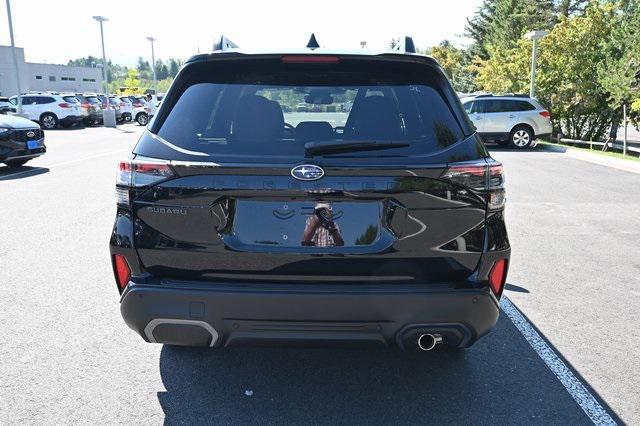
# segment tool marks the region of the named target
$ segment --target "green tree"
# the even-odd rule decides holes
[[[452,45],[449,41],[445,40],[440,45],[429,48],[429,54],[435,58],[440,64],[449,78],[455,90],[459,92],[468,93],[475,91],[475,75],[471,67],[472,63],[471,58],[467,50],[458,48]]]
[[[168,68],[169,66],[169,75],[174,78],[177,74],[182,64],[182,61],[178,59],[178,60],[172,58],[167,62],[169,63]]]
[[[614,111],[610,107],[607,94],[595,77],[598,73],[599,64],[604,63],[606,59],[603,43],[608,40],[615,22],[616,8],[612,5],[593,1],[584,15],[571,17],[561,20],[546,37],[539,42],[537,85],[538,96],[551,111],[556,127],[561,128],[564,134],[574,139],[600,139],[605,133]],[[505,50],[496,48],[489,49],[490,59],[476,61],[478,76],[476,83],[483,89],[494,93],[505,92],[526,92],[529,80],[531,41],[519,39],[514,48]]]
[[[598,81],[608,96],[609,106],[617,112],[614,121],[618,120],[621,114],[622,103],[631,106],[631,117],[637,123],[640,117],[640,0],[630,0],[619,4],[619,11],[614,16],[613,28],[610,37],[604,45],[604,54],[605,60],[598,65]]]

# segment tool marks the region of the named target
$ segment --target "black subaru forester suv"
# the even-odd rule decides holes
[[[496,324],[509,261],[510,249],[503,215],[505,202],[502,166],[490,157],[440,67],[434,59],[409,52],[338,52],[312,48],[286,53],[257,53],[225,48],[189,59],[176,78],[154,120],[141,137],[129,159],[120,163],[117,178],[117,214],[110,242],[111,262],[121,296],[121,311],[126,323],[147,341],[175,345],[220,347],[253,344],[356,344],[429,350],[440,344],[456,348],[469,347]]]

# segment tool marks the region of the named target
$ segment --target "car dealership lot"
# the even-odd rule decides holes
[[[329,423],[452,422],[481,423],[586,423],[590,420],[565,387],[566,377],[557,377],[504,313],[494,331],[466,352],[404,353],[374,350],[273,348],[220,350],[181,349],[146,344],[122,322],[107,247],[115,210],[114,183],[116,161],[129,153],[142,128],[127,124],[116,129],[96,128],[49,131],[46,136],[48,154],[18,169],[0,168],[0,196],[3,219],[0,223],[0,319],[4,337],[0,352],[0,423],[10,423],[209,423],[288,422]],[[517,306],[549,344],[608,415],[630,423],[640,423],[639,393],[640,332],[637,327],[637,307],[640,302],[640,258],[637,251],[640,240],[640,175],[578,160],[540,147],[532,151],[494,150],[493,155],[505,164],[508,186],[507,218],[512,245],[512,263],[505,295]]]

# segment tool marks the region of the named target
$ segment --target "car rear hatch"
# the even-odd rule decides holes
[[[154,278],[216,282],[304,282],[428,284],[454,286],[464,283],[475,270],[483,251],[487,202],[484,183],[490,171],[483,145],[471,132],[453,92],[437,66],[427,61],[402,61],[395,57],[273,56],[254,58],[221,55],[220,59],[191,63],[180,74],[150,130],[143,135],[135,149],[133,159],[119,164],[119,199],[122,206],[130,208],[135,219],[135,246],[144,270]],[[480,179],[480,187],[469,182]]]

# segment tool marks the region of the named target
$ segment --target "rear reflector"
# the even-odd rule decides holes
[[[124,256],[115,253],[114,257],[114,261],[116,280],[118,285],[121,289],[125,288],[130,280],[131,276],[131,272],[128,264]]]
[[[282,63],[293,64],[311,63],[314,64],[336,64],[340,62],[340,58],[336,56],[325,56],[315,55],[313,56],[309,55],[300,55],[296,56],[282,56]]]
[[[539,113],[542,117],[546,118],[550,118],[550,112],[545,110],[546,111],[543,111]]]
[[[502,293],[506,278],[507,264],[507,259],[501,259],[495,262],[489,274],[489,283],[492,290],[497,297],[500,297],[501,293]]]

